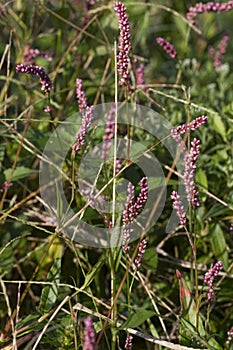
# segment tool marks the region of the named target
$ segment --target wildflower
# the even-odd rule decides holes
[[[157,43],[163,48],[166,53],[168,53],[168,54],[172,59],[176,58],[177,54],[177,53],[173,45],[168,41],[163,38],[159,37],[157,38],[156,39]]]
[[[4,192],[4,191],[14,185],[12,184],[14,183],[6,181],[2,184],[1,184],[0,188],[0,192]]]
[[[129,248],[130,234],[132,232],[132,228],[129,228],[126,226],[133,222],[134,218],[138,215],[146,202],[148,197],[148,188],[147,177],[143,177],[140,182],[141,190],[136,200],[135,201],[134,192],[134,187],[130,182],[128,185],[128,194],[124,211],[123,212],[123,224],[124,228],[123,235],[123,250],[125,253],[129,251],[130,247]]]
[[[126,349],[124,350],[132,350],[132,344],[133,336],[129,335],[126,339],[124,348]]]
[[[230,344],[231,341],[233,337],[233,325],[227,333],[228,337],[226,343],[227,345]]]
[[[42,52],[38,49],[28,49],[27,53],[24,56],[24,60],[31,65],[34,65],[35,63],[35,58],[38,57],[42,57],[49,61],[52,61],[53,59],[48,53],[44,52]]]
[[[76,79],[76,94],[78,103],[79,111],[82,112],[87,108],[87,98],[85,92],[84,93],[83,88],[82,79]]]
[[[232,10],[233,6],[233,1],[231,0],[225,3],[215,2],[201,3],[196,3],[195,6],[191,6],[188,11],[187,15],[187,19],[191,21],[192,24],[195,24],[195,20],[198,14],[204,13],[215,12],[224,12]]]
[[[135,265],[133,267],[134,270],[136,270],[141,266],[141,262],[143,258],[144,252],[145,254],[147,244],[147,240],[145,239],[144,239],[139,243],[139,247],[137,256],[134,262]]]
[[[73,149],[74,152],[77,152],[80,147],[84,145],[85,141],[85,137],[89,128],[90,128],[91,124],[92,121],[94,116],[93,111],[93,106],[87,106],[85,113],[83,115],[82,120],[82,124],[79,131],[76,135],[76,140],[78,141],[74,144]]]
[[[211,59],[212,57],[214,68],[219,67],[222,65],[223,57],[226,51],[227,46],[229,38],[229,34],[227,31],[222,38],[217,48],[216,54],[213,47],[210,47],[209,52]]]
[[[52,111],[52,108],[50,106],[46,106],[44,109],[44,112],[49,113],[53,112]]]
[[[184,180],[185,188],[187,196],[187,199],[189,203],[194,206],[199,206],[199,203],[197,198],[198,192],[195,188],[194,178],[195,174],[195,171],[197,164],[198,157],[200,153],[200,145],[199,147],[200,142],[201,141],[195,138],[191,143],[192,146],[189,153],[187,152],[185,155],[184,162],[185,160]]]
[[[42,87],[42,91],[49,92],[53,89],[52,81],[50,79],[43,67],[39,66],[28,65],[22,64],[20,64],[16,66],[16,72],[18,73],[22,73],[34,75],[38,76],[40,79],[40,80]]]
[[[181,201],[180,202],[180,197],[178,193],[175,191],[173,191],[171,195],[171,197],[173,200],[173,208],[176,210],[178,218],[179,218],[180,222],[181,225],[186,226],[186,213],[185,213],[183,205]]]
[[[171,133],[173,137],[177,134],[183,134],[187,132],[188,131],[193,131],[199,128],[200,126],[208,121],[208,117],[204,115],[198,117],[189,123],[180,125],[174,129],[171,130]]]
[[[91,317],[87,317],[84,321],[85,331],[85,336],[84,341],[83,350],[94,350],[95,348],[95,335],[92,318]]]
[[[140,66],[136,68],[136,84],[137,86],[144,85],[145,85],[145,81],[144,66],[143,64],[140,64]],[[144,92],[147,92],[149,88],[145,87],[143,89]]]
[[[221,261],[219,261],[205,274],[204,279],[204,283],[208,285],[208,293],[207,295],[209,303],[212,299],[214,295],[214,290],[213,285],[214,279],[218,276],[219,272],[223,267],[223,265]]]
[[[119,52],[117,56],[117,64],[118,70],[120,77],[120,82],[119,80],[120,85],[125,85],[130,91],[130,76],[128,68],[130,62],[129,53],[131,49],[131,41],[130,26],[125,6],[122,2],[115,2],[115,4],[114,8],[117,14],[119,22],[120,38],[119,48]]]
[[[111,141],[114,136],[115,126],[115,105],[113,105],[110,110],[107,117],[107,121],[105,131],[105,133],[103,137],[103,141],[101,158],[104,162],[105,161],[108,155],[108,153],[112,143]]]

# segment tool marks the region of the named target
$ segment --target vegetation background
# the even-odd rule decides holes
[[[127,334],[126,327],[141,333],[133,336],[133,349],[181,349],[177,346],[210,349],[233,349],[228,331],[233,328],[233,230],[233,50],[232,28],[233,12],[200,14],[194,27],[185,19],[189,7],[196,5],[196,1],[125,1],[132,34],[131,73],[135,79],[135,68],[144,64],[146,90],[140,86],[133,89],[131,99],[160,113],[175,127],[204,114],[208,116],[208,123],[193,133],[201,140],[201,149],[196,176],[201,206],[189,213],[195,239],[196,265],[192,267],[193,251],[184,228],[180,227],[169,235],[164,231],[172,209],[171,192],[177,185],[177,176],[173,173],[167,187],[167,198],[164,210],[156,226],[147,233],[148,245],[139,271],[135,274],[126,268],[130,258],[118,251],[88,247],[72,241],[63,235],[56,236],[56,229],[40,198],[38,172],[41,154],[52,131],[61,122],[78,111],[76,96],[76,78],[82,79],[89,105],[114,101],[115,95],[114,41],[119,39],[118,21],[112,1],[42,1],[15,0],[0,2],[1,39],[0,44],[0,86],[0,138],[0,184],[12,181],[12,186],[1,193],[0,278],[1,285],[0,308],[1,347],[5,349],[82,349],[85,338],[84,319],[91,313],[97,338],[104,331],[97,349],[123,349]],[[52,80],[54,88],[49,95],[43,92],[37,77],[16,73],[16,65],[24,62],[28,49],[38,49],[51,55],[52,61],[42,57],[35,58],[35,63],[44,67]],[[208,303],[204,275],[220,259],[224,268],[216,280],[214,299]],[[229,31],[229,42],[220,67],[215,67],[209,53],[210,46],[216,50],[225,31]],[[176,59],[171,59],[156,42],[156,37],[162,36],[175,46],[178,54]],[[104,319],[108,314],[112,297],[110,285],[114,275],[115,292],[120,289],[112,321],[104,325]],[[172,162],[165,151],[155,148],[154,152],[167,175]],[[94,225],[103,224],[97,212],[89,207],[84,216]],[[138,184],[138,174],[132,166],[127,174],[134,184]],[[85,203],[78,193],[74,202],[80,209]],[[124,88],[119,87],[119,101],[126,101]],[[71,179],[70,162],[63,169]],[[158,342],[153,343],[153,338],[167,341],[166,346]],[[103,130],[94,136],[97,141],[102,139]],[[177,279],[176,270],[181,271],[182,279]],[[130,257],[138,242],[133,242]],[[52,112],[43,111],[48,105]],[[78,165],[81,153],[75,158]],[[146,136],[141,133],[139,141]],[[126,281],[121,285],[126,272]],[[120,328],[116,321],[123,323]],[[203,324],[202,331],[197,325]]]

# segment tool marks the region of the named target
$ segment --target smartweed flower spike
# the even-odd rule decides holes
[[[87,107],[87,98],[85,92],[84,93],[83,88],[82,79],[76,79],[76,94],[78,103],[79,111],[82,113]]]
[[[95,350],[96,346],[95,345],[95,335],[92,318],[91,317],[87,317],[84,321],[85,331],[85,336],[83,350]]]
[[[120,82],[119,80],[120,85],[125,85],[130,91],[130,83],[129,64],[130,62],[129,53],[131,49],[131,41],[130,26],[125,6],[122,2],[115,2],[115,4],[114,8],[118,16],[120,35],[119,52],[117,56],[117,64],[118,70],[120,77]]]
[[[214,280],[218,275],[220,270],[223,268],[223,265],[221,261],[219,261],[205,274],[204,279],[204,283],[208,285],[208,291],[207,298],[208,296],[208,301],[209,303],[212,299],[215,293],[214,292],[213,286]]]
[[[82,120],[82,124],[79,131],[76,136],[76,138],[77,142],[74,144],[73,149],[74,152],[77,152],[79,148],[85,144],[85,137],[90,126],[94,116],[93,111],[93,106],[87,106],[87,107],[84,113],[83,114]]]
[[[132,344],[133,336],[129,335],[126,339],[124,349],[127,350],[132,350]]]
[[[210,57],[212,58],[214,67],[216,68],[221,66],[223,61],[224,54],[225,54],[229,38],[230,35],[227,31],[222,38],[219,44],[216,53],[213,47],[210,47],[209,52]]]
[[[105,135],[104,133],[103,140],[104,142],[102,146],[102,151],[101,158],[104,162],[105,161],[108,155],[108,153],[112,143],[111,140],[112,140],[114,136],[115,126],[115,105],[112,105],[107,117],[107,121],[105,131]]]
[[[173,208],[176,210],[178,218],[179,218],[180,222],[181,225],[186,226],[186,213],[185,213],[183,205],[181,201],[180,202],[180,197],[178,193],[175,191],[173,191],[171,195],[171,197],[173,200]]]
[[[146,251],[147,241],[148,240],[144,239],[139,243],[139,247],[137,256],[134,262],[133,268],[135,271],[141,266],[141,262],[143,258],[145,251]]]
[[[144,85],[145,85],[145,79],[144,64],[140,64],[140,66],[136,68],[136,84],[137,86]],[[143,87],[142,91],[147,92],[148,90],[148,88],[147,87]]]
[[[48,53],[44,52],[42,52],[38,49],[29,49],[25,55],[24,56],[24,60],[31,65],[34,65],[35,63],[35,58],[38,57],[42,57],[49,61],[52,61],[53,59]]]
[[[4,192],[4,191],[14,185],[13,184],[12,182],[8,182],[6,181],[0,185],[0,192]]]
[[[148,196],[148,188],[147,177],[143,177],[140,182],[141,190],[135,202],[134,191],[134,187],[130,182],[128,185],[128,195],[125,208],[123,212],[123,226],[125,227],[123,232],[123,244],[122,244],[124,252],[128,252],[130,248],[129,245],[130,238],[130,234],[133,230],[131,228],[127,228],[126,226],[132,222],[140,212],[147,200]]]
[[[188,131],[193,131],[199,128],[200,126],[208,121],[208,117],[204,115],[198,117],[189,123],[180,125],[174,129],[171,130],[171,133],[173,137],[177,134],[183,134],[187,132]]]
[[[164,50],[172,59],[176,58],[177,54],[177,53],[173,45],[168,41],[163,38],[159,37],[157,38],[156,39],[157,42]]]
[[[187,15],[187,19],[191,21],[193,25],[194,23],[195,25],[195,20],[198,14],[204,13],[215,12],[224,12],[232,10],[233,6],[233,0],[231,0],[225,3],[215,2],[210,2],[203,4],[202,2],[198,3],[195,4],[195,6],[191,6],[188,11]]]
[[[192,148],[191,146],[190,152],[185,154],[184,160],[185,164],[184,179],[185,188],[188,202],[193,206],[199,206],[199,203],[197,198],[198,192],[195,188],[194,178],[195,174],[195,171],[197,164],[198,157],[200,153],[200,145],[199,147],[200,142],[201,141],[195,138],[191,143]]]
[[[227,345],[230,344],[231,341],[233,337],[233,325],[227,333],[228,337],[226,343]]]
[[[16,72],[18,73],[22,73],[34,75],[38,76],[40,79],[40,80],[42,87],[41,89],[46,92],[50,92],[53,88],[52,82],[43,67],[30,65],[29,65],[20,64],[16,66]]]

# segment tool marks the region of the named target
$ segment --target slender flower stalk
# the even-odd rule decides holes
[[[95,347],[96,342],[95,339],[95,335],[92,318],[91,317],[87,317],[84,321],[85,332],[85,336],[84,341],[83,350],[95,350],[96,346]]]
[[[195,4],[195,6],[191,6],[188,11],[187,14],[187,19],[191,21],[192,24],[195,24],[197,15],[200,14],[204,13],[217,12],[224,12],[229,11],[233,9],[233,1],[231,0],[225,3],[217,2],[211,2],[205,3],[203,4],[202,2],[198,3]]]
[[[77,142],[75,143],[73,147],[73,151],[76,152],[85,144],[85,138],[89,128],[90,128],[91,124],[92,121],[94,117],[93,110],[93,106],[87,106],[85,113],[83,115],[82,120],[82,124],[80,128],[78,134],[77,132],[76,138]]]
[[[157,44],[161,46],[164,50],[172,59],[176,58],[177,54],[177,53],[173,45],[168,41],[161,37],[157,37],[159,38],[156,38]]]
[[[146,202],[148,197],[148,186],[147,177],[143,177],[140,182],[141,190],[137,198],[135,200],[134,191],[134,187],[130,182],[128,185],[128,194],[124,211],[123,212],[123,224],[124,228],[123,235],[123,240],[122,247],[123,245],[123,250],[125,253],[129,251],[130,247],[129,248],[130,235],[132,232],[132,228],[127,227],[138,215]]]
[[[131,41],[130,26],[127,14],[126,13],[126,9],[125,5],[121,2],[115,2],[115,4],[114,8],[118,17],[120,34],[119,52],[117,56],[117,63],[118,71],[120,76],[120,80],[119,81],[120,85],[125,85],[130,92],[130,83],[129,64],[130,62],[129,53],[131,49]]]
[[[189,154],[188,151],[185,155],[184,161],[185,161],[184,182],[185,188],[188,202],[193,206],[199,206],[199,203],[197,198],[198,192],[195,188],[194,175],[195,177],[195,169],[196,171],[198,157],[200,153],[200,145],[199,147],[200,142],[201,141],[195,138],[191,143],[191,148]]]
[[[38,76],[40,79],[40,80],[42,87],[42,91],[49,92],[53,89],[52,81],[50,79],[44,68],[40,66],[27,65],[23,64],[20,64],[16,66],[16,72],[18,73],[22,73],[34,75]]]
[[[78,103],[79,111],[82,113],[87,107],[87,98],[85,93],[83,89],[83,83],[82,79],[76,79],[76,94]]]
[[[173,208],[176,210],[178,218],[179,218],[180,222],[181,225],[186,226],[186,214],[184,210],[184,207],[180,198],[179,194],[175,191],[173,191],[171,195],[171,197],[173,200]]]
[[[132,344],[133,336],[129,335],[126,339],[124,349],[127,350],[132,350]]]
[[[217,48],[216,53],[213,47],[210,47],[209,50],[209,54],[213,62],[214,67],[216,68],[221,66],[223,61],[224,53],[225,55],[226,50],[230,35],[229,36],[229,32],[226,32],[222,38]]]
[[[220,270],[222,270],[223,266],[223,265],[221,261],[219,261],[205,274],[204,279],[204,283],[208,285],[208,292],[207,296],[208,298],[208,302],[210,302],[213,298],[215,293],[214,290],[214,285],[213,287],[214,280],[218,275]]]
[[[51,56],[47,53],[46,52],[42,52],[38,49],[28,49],[28,50],[24,56],[24,61],[30,64],[30,65],[34,65],[35,63],[35,58],[38,57],[42,57],[49,61],[51,61],[53,60],[52,56]]]

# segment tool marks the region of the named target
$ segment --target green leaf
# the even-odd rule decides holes
[[[25,166],[17,166],[15,170],[11,179],[11,181],[16,181],[24,178],[32,174],[37,173],[38,173],[38,170],[24,167]],[[10,176],[12,169],[8,169],[4,171],[4,174],[7,181],[10,177]]]
[[[128,328],[134,328],[139,326],[143,323],[148,319],[155,315],[155,312],[151,310],[139,309],[136,312],[130,316],[127,321],[123,323],[124,324],[120,327],[121,329]]]
[[[228,212],[230,210],[221,204],[217,203],[218,204],[213,205],[211,208],[204,217],[203,220],[207,219],[208,218],[212,218],[217,216],[222,215]]]
[[[59,247],[58,254],[48,274],[47,278],[47,282],[50,282],[54,284],[50,285],[46,285],[43,289],[41,294],[41,298],[39,307],[42,312],[45,313],[49,311],[52,308],[56,301],[58,296],[58,288],[57,284],[60,282],[61,266],[61,261],[63,248],[60,244]]]
[[[95,278],[96,274],[102,266],[104,263],[106,259],[104,253],[101,258],[99,260],[93,267],[89,273],[85,276],[85,280],[83,286],[80,288],[84,289],[89,286],[93,279]]]
[[[228,266],[228,253],[227,251],[225,237],[221,227],[218,223],[216,223],[211,226],[211,241],[213,250],[215,255],[217,259],[222,261],[224,269],[227,270]]]
[[[226,133],[226,129],[224,124],[220,116],[216,114],[212,119],[213,126],[216,132],[218,132],[222,137],[226,142],[227,140]]]

